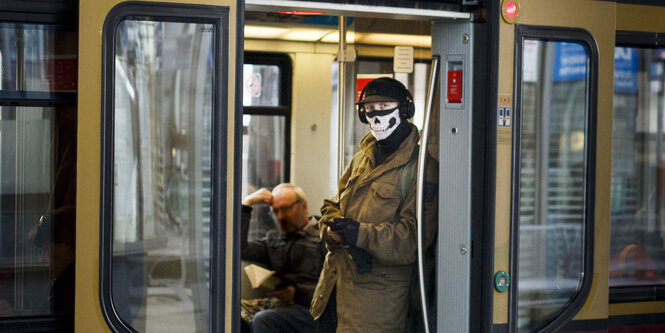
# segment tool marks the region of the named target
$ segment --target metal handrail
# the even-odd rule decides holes
[[[427,142],[434,96],[439,62],[439,56],[433,56],[429,80],[429,85],[427,101],[424,118],[424,122],[418,160],[417,192],[416,211],[418,235],[418,270],[422,311],[425,332],[429,333],[429,325],[427,313],[427,304],[425,292],[424,278],[423,243],[422,235],[423,231],[422,195],[423,196],[422,186],[424,183],[424,175],[425,159],[427,152]]]
[[[344,57],[347,48],[346,43],[346,37],[347,31],[346,27],[347,21],[347,17],[343,16],[339,16],[339,37],[338,66],[338,144],[337,179],[338,182],[344,172],[345,162],[345,127],[346,101],[345,97],[346,89],[346,63]]]

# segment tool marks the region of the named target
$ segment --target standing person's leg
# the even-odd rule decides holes
[[[252,324],[252,332],[260,333],[269,332],[300,332],[307,333],[316,331],[316,324],[308,309],[297,304],[288,307],[275,309],[263,310],[255,314]]]

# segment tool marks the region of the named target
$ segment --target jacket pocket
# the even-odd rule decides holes
[[[400,197],[399,192],[394,184],[382,182],[375,182],[371,184],[371,191],[370,196],[372,199],[369,204],[366,216],[368,220],[374,223],[383,223],[388,222],[393,223],[399,206],[400,206]]]

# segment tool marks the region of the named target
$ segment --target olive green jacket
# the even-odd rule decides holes
[[[374,169],[374,156],[376,141],[370,134],[361,141],[360,148],[339,181],[337,194],[331,199],[325,200],[321,209],[322,217],[319,222],[321,237],[326,243],[328,251],[311,306],[312,315],[317,320],[323,313],[332,290],[336,285],[338,332],[403,332],[407,313],[409,290],[417,259],[416,192],[415,166],[417,162],[417,151],[419,135],[416,127],[412,125],[412,131],[395,152],[380,165]],[[360,223],[356,246],[369,252],[372,256],[372,270],[364,274],[357,273],[355,265],[344,246],[330,239],[326,232],[327,227],[324,223],[340,217],[352,218]]]

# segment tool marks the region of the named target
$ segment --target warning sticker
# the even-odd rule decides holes
[[[497,145],[512,145],[512,95],[505,93],[498,95],[497,120]]]
[[[498,113],[497,111],[498,117],[498,126],[501,127],[511,127],[511,107],[498,107]]]
[[[249,96],[254,97],[260,97],[261,95],[261,74],[257,73],[252,73],[251,75],[247,76],[244,83],[244,87],[245,91]]]

